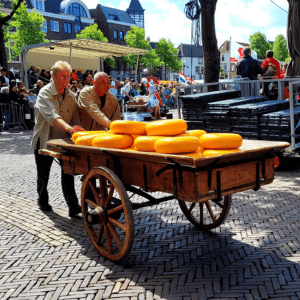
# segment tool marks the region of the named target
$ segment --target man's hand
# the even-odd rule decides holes
[[[71,134],[74,134],[75,132],[84,131],[86,130],[78,125],[76,125],[70,128],[72,128]]]

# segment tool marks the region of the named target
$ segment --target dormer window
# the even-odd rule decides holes
[[[37,10],[44,11],[44,1],[42,0],[35,0],[35,7]]]
[[[109,14],[109,18],[107,19],[111,20],[115,20],[118,21],[118,16],[116,15]]]

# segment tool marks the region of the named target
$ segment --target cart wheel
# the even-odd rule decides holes
[[[283,153],[279,152],[277,153],[276,154],[274,158],[274,170],[278,171],[283,170],[284,166],[283,161],[284,163],[284,157]]]
[[[221,225],[225,220],[229,212],[231,205],[231,195],[223,197],[221,201],[216,199],[211,200],[211,199],[201,203],[187,202],[182,200],[178,200],[181,209],[184,214],[190,222],[198,228],[202,230],[206,230],[215,228]]]
[[[112,261],[118,261],[124,258],[130,253],[134,240],[134,223],[132,206],[125,188],[123,184],[116,174],[109,169],[104,167],[98,167],[90,170],[83,181],[82,185],[81,196],[82,213],[86,229],[89,236],[95,247],[102,256]]]

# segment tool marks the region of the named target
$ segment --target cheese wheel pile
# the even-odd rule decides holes
[[[74,133],[72,137],[73,142],[77,145],[122,149],[129,151],[134,151],[153,152],[167,154],[178,154],[197,159],[199,158],[234,153],[240,151],[238,148],[242,145],[242,138],[240,135],[231,133],[207,133],[203,130],[187,130],[187,123],[181,119],[174,119],[170,120],[165,120],[155,121],[147,124],[143,122],[122,120],[113,121],[110,126],[110,131],[86,131]]]

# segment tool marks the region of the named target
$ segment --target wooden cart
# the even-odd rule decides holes
[[[81,204],[83,217],[87,232],[97,250],[105,257],[113,261],[119,261],[130,253],[134,240],[134,225],[133,210],[146,206],[155,205],[167,200],[178,199],[179,205],[187,219],[198,228],[204,230],[215,228],[221,225],[228,215],[231,204],[231,194],[251,189],[257,190],[263,185],[271,183],[274,178],[274,153],[280,151],[289,146],[289,143],[244,140],[241,152],[216,157],[195,159],[181,155],[170,155],[74,145],[70,139],[48,141],[51,150],[39,150],[40,154],[48,155],[60,160],[65,173],[76,175],[82,175]],[[136,203],[129,201],[127,190],[142,196],[148,201]],[[146,192],[161,191],[172,195],[157,199]]]

